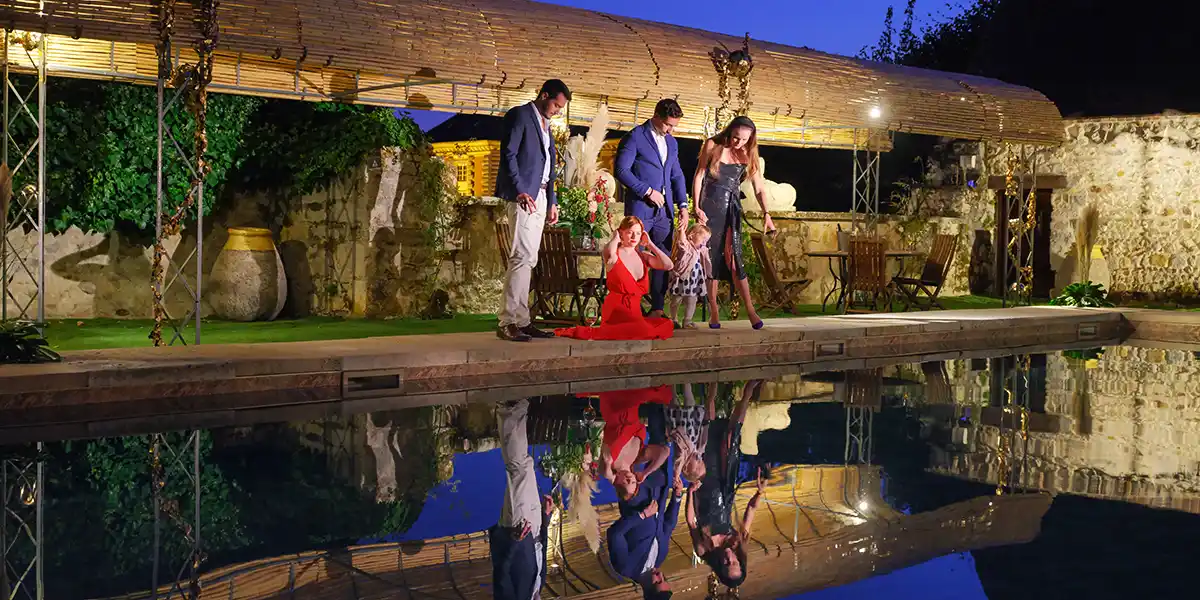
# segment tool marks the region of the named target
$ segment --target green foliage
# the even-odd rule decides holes
[[[63,443],[54,447],[48,466],[45,546],[54,550],[47,553],[47,573],[72,573],[71,577],[47,578],[51,597],[97,597],[147,588],[150,581],[154,529],[149,440],[143,436]],[[232,502],[236,486],[209,459],[213,444],[208,432],[200,433],[201,473],[201,533],[205,550],[240,548],[247,544],[238,507]],[[191,483],[179,467],[170,467],[170,455],[163,453],[167,482],[162,496],[178,502],[180,514],[185,521],[192,520],[194,501]],[[167,518],[161,524],[163,570],[175,573],[188,553],[182,532]],[[167,434],[168,445],[186,454],[183,464],[191,464],[183,433]]]
[[[567,432],[567,439],[565,443],[553,445],[550,451],[542,456],[539,465],[543,473],[553,481],[558,482],[564,476],[571,473],[582,473],[585,468],[584,459],[590,454],[593,462],[598,460],[603,430],[602,425],[593,425],[570,427]]]
[[[1067,350],[1061,352],[1064,357],[1084,361],[1101,358],[1104,353],[1104,348],[1091,348],[1089,349]]]
[[[559,208],[559,225],[570,228],[573,237],[581,237],[590,236],[597,239],[602,238],[606,233],[604,226],[607,225],[607,218],[598,213],[595,218],[589,219],[589,207],[588,190],[580,187],[558,187],[557,200]]]
[[[418,126],[409,118],[397,118],[391,109],[334,103],[315,103],[296,101],[267,101],[254,114],[247,127],[241,155],[243,161],[237,175],[239,188],[248,191],[272,191],[284,197],[302,196],[323,188],[331,179],[347,173],[362,163],[369,153],[385,147],[413,148],[425,142]]]
[[[896,41],[896,32],[893,25],[894,7],[889,6],[886,10],[883,28],[878,42],[872,46],[862,48],[857,57],[878,62],[893,63],[909,53],[917,46],[917,35],[913,32],[915,0],[908,0],[904,13],[905,19]]]
[[[157,176],[156,88],[119,83],[55,79],[50,82],[46,125],[47,231],[60,232],[74,225],[88,232],[108,232],[118,228],[149,235],[154,228]],[[423,144],[423,135],[411,118],[397,118],[391,109],[329,103],[273,100],[209,93],[207,106],[208,162],[211,168],[204,185],[204,214],[212,214],[233,191],[271,191],[282,197],[295,197],[320,189],[332,178],[349,172],[373,151],[390,145],[407,149]],[[183,202],[190,185],[186,166],[168,138],[164,143],[166,209],[172,210]],[[194,120],[180,98],[167,114],[167,125],[176,143],[188,156],[192,155]],[[12,135],[23,149],[36,141],[36,124],[29,118],[13,118]],[[14,191],[35,183],[36,171],[32,162],[14,175]],[[31,90],[31,79],[18,77],[17,88]],[[169,101],[175,90],[167,90]]]
[[[17,363],[33,363],[56,362],[61,361],[61,357],[49,348],[49,344],[37,324],[28,321],[10,320],[0,322],[0,364]]]
[[[366,535],[374,534],[391,509],[378,503],[364,492],[334,474],[329,461],[338,455],[336,449],[328,456],[291,442],[294,434],[283,428],[273,435],[278,443],[237,444],[223,450],[214,459],[233,481],[239,482],[232,497],[246,533],[248,554],[257,557],[299,552],[333,544],[349,544]],[[238,548],[210,547],[210,551],[218,561],[222,555],[228,556]]]
[[[1088,281],[1073,283],[1065,287],[1060,295],[1050,301],[1050,305],[1080,307],[1110,307],[1114,305],[1108,299],[1108,294],[1103,285]]]
[[[153,229],[155,213],[157,142],[156,88],[78,80],[53,80],[50,84],[47,123],[47,230],[56,233],[74,225],[88,232],[108,232],[121,225],[145,232]],[[212,170],[206,180],[204,204],[206,214],[212,213],[228,171],[236,165],[244,128],[260,100],[247,97],[210,94],[208,105],[208,160]],[[163,150],[169,174],[179,174],[164,181],[167,189],[166,206],[172,208],[181,204],[190,185],[181,159],[168,143]],[[174,138],[190,156],[194,121],[186,110],[170,110],[167,121]],[[12,133],[24,148],[36,139],[36,125],[29,119],[14,119]],[[36,170],[31,163],[14,175],[14,190],[35,183]],[[24,89],[30,86],[28,81],[17,84]]]
[[[413,204],[418,222],[427,225],[421,231],[423,235],[423,247],[430,255],[422,257],[414,266],[418,268],[424,290],[421,296],[431,298],[438,285],[441,264],[447,253],[447,237],[460,222],[459,199],[457,190],[448,184],[448,166],[441,158],[433,156],[427,144],[418,156],[418,184]],[[440,316],[429,312],[428,317]]]

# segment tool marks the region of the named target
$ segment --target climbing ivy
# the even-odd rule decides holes
[[[106,232],[121,228],[151,232],[154,225],[156,193],[157,127],[155,88],[91,81],[54,79],[48,85],[46,166],[47,230],[57,233],[75,225],[88,232]],[[254,98],[211,94],[208,117],[209,145],[208,160],[212,170],[206,181],[205,212],[211,214],[228,171],[235,166],[245,124],[260,101]],[[180,175],[166,179],[168,208],[182,201],[189,185],[182,161],[169,145],[163,149],[169,172]],[[171,110],[166,119],[181,148],[191,149],[194,120],[185,110]],[[30,148],[36,139],[36,126],[30,118],[14,118],[11,136],[21,148]],[[29,163],[14,175],[15,191],[36,183],[36,163]],[[31,82],[26,78],[17,82],[19,89],[29,89]],[[10,149],[10,162],[17,162]]]
[[[405,117],[398,118],[391,109],[334,103],[312,103],[293,101],[267,101],[256,111],[247,127],[237,184],[238,188],[247,191],[271,191],[285,197],[299,197],[321,189],[331,180],[352,171],[374,152],[385,147],[411,149],[424,143],[423,133],[412,119]]]
[[[59,232],[75,225],[85,231],[104,233],[118,229],[145,234],[153,233],[157,182],[157,126],[155,88],[120,83],[53,79],[48,85],[46,178],[48,231]],[[418,126],[408,117],[399,118],[390,109],[328,103],[315,103],[210,94],[207,119],[209,175],[206,180],[204,214],[215,212],[237,192],[269,191],[290,198],[310,193],[360,164],[369,153],[383,147],[414,148],[425,141]],[[168,138],[165,145],[167,209],[183,201],[189,184],[185,165]],[[190,153],[194,120],[181,106],[167,113],[167,123],[180,147]],[[30,118],[13,118],[12,137],[23,148],[29,148],[36,139],[36,126]],[[14,191],[33,184],[36,171],[31,162],[14,174]],[[17,78],[18,89],[30,89],[32,80]],[[20,159],[10,155],[13,164]]]

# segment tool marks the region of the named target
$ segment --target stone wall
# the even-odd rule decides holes
[[[276,239],[289,280],[289,299],[283,316],[303,316],[308,314],[402,316],[418,313],[428,301],[424,288],[414,283],[415,275],[428,267],[428,251],[419,244],[425,224],[418,222],[414,193],[419,193],[419,161],[408,154],[385,149],[381,155],[326,189],[300,198],[282,199],[266,195],[235,197],[221,213],[206,218],[203,253],[203,275],[205,282],[227,237],[226,228],[239,226],[268,227],[277,233]],[[149,318],[152,314],[151,266],[153,257],[152,239],[131,238],[118,232],[87,233],[73,227],[62,233],[45,235],[45,302],[47,318]],[[476,277],[481,274],[498,282],[498,263],[477,260],[476,251],[495,255],[491,224],[496,216],[495,204],[485,202],[457,210],[455,217],[463,224],[449,236],[450,260],[439,269],[447,287],[469,307],[491,306],[499,295]],[[35,280],[18,269],[11,284],[10,317],[17,313],[13,306],[30,303],[36,289]],[[194,228],[167,241],[168,258],[180,264],[194,249]],[[191,307],[188,295],[178,284],[166,297],[170,313],[182,316]],[[37,236],[14,229],[7,239],[23,255],[36,251]],[[184,267],[190,283],[195,277],[195,262]],[[202,316],[211,315],[211,306],[202,298]],[[453,190],[453,174],[445,183]],[[270,214],[284,214],[283,219],[272,219]]]
[[[300,198],[282,199],[268,196],[238,197],[221,213],[206,219],[203,259],[205,280],[227,238],[227,227],[268,227],[273,229],[288,278],[289,294],[283,317],[312,315],[392,317],[417,315],[427,307],[429,288],[420,283],[432,260],[418,206],[420,161],[403,153],[387,151],[325,189]],[[149,318],[152,313],[150,270],[153,253],[151,239],[131,239],[118,233],[90,234],[74,229],[46,236],[46,310],[49,318]],[[448,292],[453,310],[464,313],[493,313],[499,305],[503,272],[495,235],[495,223],[506,220],[505,204],[497,198],[463,198],[446,216],[453,224],[445,240],[445,255],[438,270],[437,286]],[[809,278],[813,282],[798,296],[801,303],[818,305],[833,285],[828,259],[807,256],[810,251],[837,249],[837,230],[852,227],[849,213],[779,212],[772,214],[781,234],[768,245],[782,278]],[[881,221],[880,230],[891,248],[927,250],[935,232],[963,231],[964,239],[943,296],[965,294],[969,241],[961,219],[933,218],[915,222],[892,218]],[[194,231],[168,241],[169,257],[181,262],[194,246]],[[11,290],[22,304],[32,297],[33,279],[17,275]],[[167,296],[172,314],[185,314],[190,300],[181,288]],[[32,233],[11,232],[9,239],[13,246],[27,248],[37,242]],[[583,259],[582,271],[599,275],[599,259]],[[753,227],[762,229],[758,214],[748,213]],[[909,271],[921,268],[919,260],[907,259]],[[452,169],[445,184],[449,190],[456,186]],[[204,301],[201,314],[208,316],[212,310]],[[194,263],[186,269],[190,278],[194,278]],[[285,214],[283,219],[271,219],[270,214]]]
[[[1200,468],[1200,359],[1191,351],[1121,346],[1107,349],[1099,359],[1084,360],[1053,353],[1046,356],[1046,413],[1059,425],[1054,432],[1031,430],[1028,451],[1038,472],[1097,473],[1112,477],[1133,477],[1176,485],[1193,485]],[[966,361],[952,361],[947,370],[955,403],[962,407],[995,405],[988,397],[988,370],[972,370]],[[977,425],[981,449],[997,449],[996,427]]]
[[[1057,272],[1056,289],[1073,282],[1075,228],[1082,208],[1089,203],[1098,207],[1101,221],[1098,245],[1103,255],[1102,264],[1092,264],[1101,274],[1090,278],[1105,283],[1118,295],[1156,300],[1195,299],[1200,291],[1200,163],[1200,115],[1169,115],[1127,118],[1067,119],[1065,144],[1037,156],[1037,173],[1066,176],[1067,188],[1053,192],[1052,266]],[[990,224],[995,194],[974,192],[961,197],[962,216],[970,222]],[[1004,175],[1005,152],[999,147],[985,149],[985,174]]]

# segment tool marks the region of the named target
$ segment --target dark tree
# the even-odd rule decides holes
[[[1193,92],[1192,65],[1198,42],[1190,29],[1200,16],[1200,4],[1170,0],[1146,0],[1135,5],[1119,0],[979,0],[956,17],[925,28],[912,50],[900,49],[895,61],[901,64],[990,77],[1039,90],[1058,105],[1064,116],[1094,116],[1156,113],[1171,109],[1187,112],[1200,112],[1200,95]]]

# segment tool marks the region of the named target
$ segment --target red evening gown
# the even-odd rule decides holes
[[[653,403],[668,405],[673,399],[673,387],[664,385],[649,388],[603,392],[591,394],[579,394],[580,397],[599,397],[599,412],[604,423],[603,438],[603,445],[609,449],[610,456],[617,457],[631,439],[637,437],[644,446],[647,438],[647,430],[639,416],[639,408],[642,404]]]
[[[579,326],[555,330],[556,336],[587,340],[643,340],[666,339],[672,337],[674,330],[673,322],[666,318],[645,318],[641,311],[641,301],[643,296],[649,293],[649,268],[647,264],[640,281],[635,279],[619,257],[615,264],[609,271],[607,277],[607,295],[602,306],[601,323],[598,327]]]

